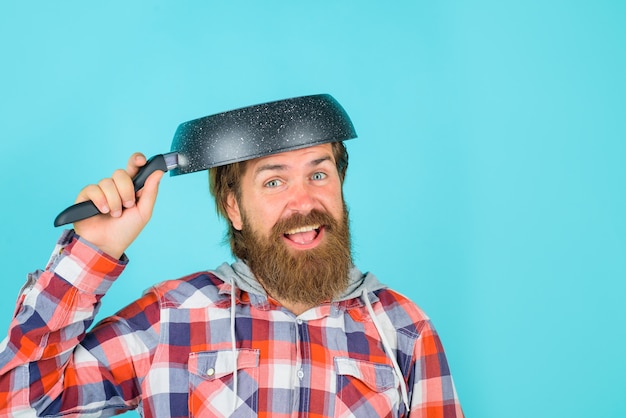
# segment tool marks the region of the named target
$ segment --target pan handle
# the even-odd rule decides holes
[[[61,212],[54,220],[54,226],[56,227],[75,222],[100,214],[100,212],[92,201],[86,201],[72,205]],[[133,179],[135,193],[143,187],[145,182],[149,175],[158,170],[168,172],[168,167],[164,155],[159,154],[150,158],[145,165],[141,168]]]

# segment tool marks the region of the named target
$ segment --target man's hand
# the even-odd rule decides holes
[[[141,190],[135,194],[132,178],[136,175],[140,167],[146,164],[146,157],[140,153],[135,153],[129,159],[126,170],[116,170],[110,178],[105,178],[98,183],[86,186],[78,195],[76,203],[91,200],[102,214],[76,222],[74,226],[76,233],[112,257],[119,258],[135,239],[150,220],[157,195],[159,182],[163,175],[162,171],[157,170],[149,176]]]

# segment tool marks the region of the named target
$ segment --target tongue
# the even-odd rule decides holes
[[[314,240],[317,235],[317,231],[313,230],[311,231],[304,232],[292,234],[285,234],[286,237],[292,241],[299,244],[306,244]]]

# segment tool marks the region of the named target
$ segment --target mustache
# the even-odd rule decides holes
[[[316,225],[323,226],[331,230],[337,229],[338,221],[334,217],[327,212],[317,209],[313,209],[307,214],[296,213],[287,218],[281,219],[272,227],[271,232],[272,236],[279,237],[287,232],[300,227],[312,226]]]

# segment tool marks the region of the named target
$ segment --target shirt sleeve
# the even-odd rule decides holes
[[[137,373],[146,361],[150,348],[131,331],[133,327],[153,329],[152,323],[147,324],[143,310],[149,306],[159,304],[154,295],[148,294],[127,308],[119,315],[108,318],[87,334],[102,297],[124,269],[128,259],[116,260],[99,251],[71,231],[65,231],[59,241],[45,270],[30,274],[26,284],[20,293],[7,338],[0,345],[0,416],[12,416],[24,413],[35,415],[78,413],[101,411],[97,416],[113,415],[121,409],[129,409],[137,406],[139,393]],[[140,321],[133,323],[133,314],[137,317],[137,312],[142,312]]]
[[[456,391],[442,343],[430,320],[425,318],[420,324],[419,336],[415,346],[415,360],[414,379],[412,388],[411,409],[410,416],[414,418],[463,418],[464,416]]]

